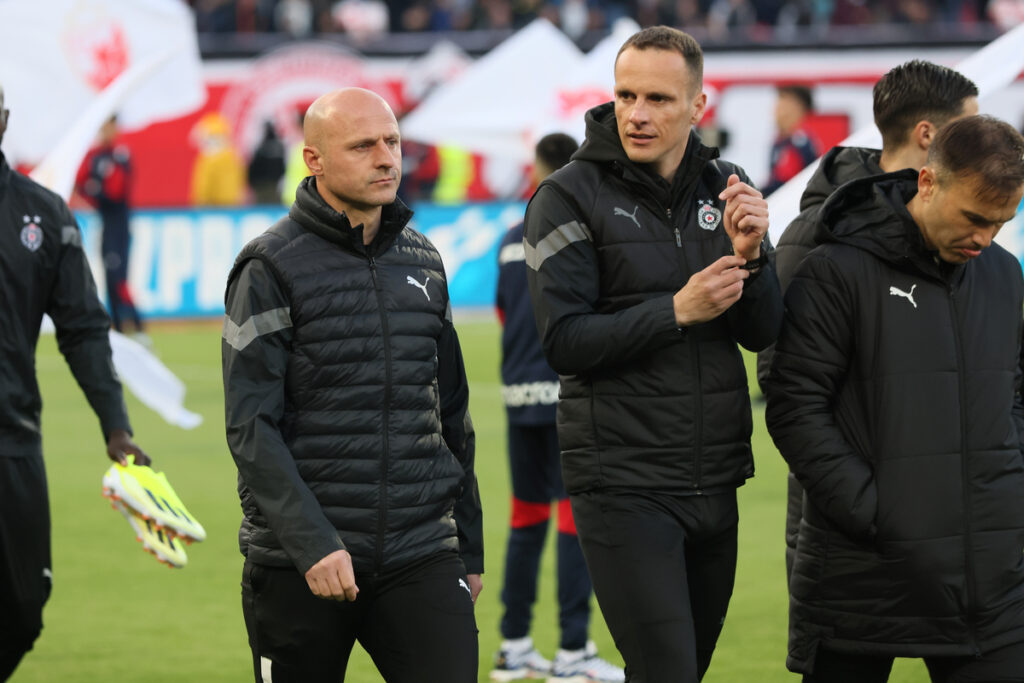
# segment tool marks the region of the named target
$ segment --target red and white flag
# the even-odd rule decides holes
[[[138,129],[158,121],[179,117],[197,109],[206,99],[193,17],[187,5],[177,0],[6,0],[0,2],[0,79],[11,114],[2,149],[13,164],[39,165],[60,145],[69,146],[68,136],[77,123],[83,123],[78,145],[84,155],[100,124],[115,112],[123,130]],[[77,166],[82,156],[69,160]]]

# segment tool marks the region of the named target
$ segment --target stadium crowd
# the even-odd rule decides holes
[[[642,25],[667,24],[718,37],[737,31],[783,38],[802,27],[824,30],[831,26],[852,26],[870,24],[947,24],[1011,23],[1022,14],[1018,0],[886,0],[877,3],[858,0],[564,0],[458,0],[191,0],[199,32],[224,33],[281,32],[300,37],[321,33],[364,32],[458,31],[520,28],[538,17],[546,17],[574,38],[589,29],[607,29],[618,17],[633,17]]]

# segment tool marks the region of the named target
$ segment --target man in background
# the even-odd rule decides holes
[[[127,454],[133,454],[137,465],[149,464],[149,457],[134,443],[120,383],[114,370],[109,342],[110,321],[99,299],[82,246],[81,233],[68,205],[57,195],[13,170],[0,152],[0,378],[0,682],[8,679],[41,632],[43,608],[53,584],[49,507],[40,428],[41,399],[35,373],[35,352],[44,312],[54,320],[58,346],[99,420],[108,458],[125,465]],[[4,106],[4,91],[0,83],[0,142],[6,130],[9,112]]]
[[[778,87],[775,114],[777,134],[770,153],[770,170],[769,179],[763,190],[764,194],[769,195],[795,176],[819,156],[821,145],[806,125],[807,117],[814,112],[813,96],[810,88],[803,85],[783,85]]]
[[[271,205],[279,203],[281,181],[285,171],[285,151],[283,143],[278,135],[273,120],[266,120],[264,124],[262,139],[254,151],[248,166],[248,181],[253,194],[253,201],[260,205]]]
[[[79,170],[75,188],[98,212],[102,225],[101,252],[105,273],[109,312],[115,330],[123,333],[122,313],[127,313],[133,325],[137,339],[150,345],[143,331],[143,324],[128,285],[129,262],[131,237],[130,233],[132,168],[129,147],[118,143],[118,129],[116,116],[111,116],[102,126],[99,133],[99,144],[89,151]]]
[[[1024,476],[1024,405],[1020,391],[1020,359],[1024,281],[1017,258],[992,242],[1024,196],[1024,138],[1008,124],[989,117],[970,116],[941,127],[931,144],[925,166],[847,182],[829,197],[818,216],[823,244],[803,259],[785,295],[786,317],[769,374],[766,422],[774,441],[804,489],[804,505],[790,582],[789,670],[804,674],[804,683],[885,683],[896,657],[923,657],[934,683],[1024,682]]]
[[[503,640],[490,676],[494,681],[511,681],[526,677],[581,678],[596,683],[618,683],[624,680],[623,670],[598,657],[594,645],[588,639],[592,585],[575,530],[570,504],[562,480],[555,415],[558,396],[558,377],[544,358],[528,290],[524,246],[524,227],[522,222],[509,230],[501,242],[496,303],[502,326],[502,390],[508,422],[508,453],[512,484],[511,522],[501,597],[505,610],[499,625]],[[550,518],[552,501],[557,501],[557,591],[561,640],[553,663],[542,656],[530,636],[533,606],[536,600],[538,574]],[[533,174],[535,186],[568,162],[579,145],[571,136],[552,132],[536,144]]]
[[[836,146],[822,158],[801,198],[800,213],[783,232],[775,251],[779,281],[784,293],[798,266],[819,241],[816,231],[819,212],[826,199],[841,185],[852,180],[908,168],[919,170],[925,163],[930,146],[940,127],[953,120],[978,113],[977,88],[974,83],[953,69],[920,60],[913,60],[891,69],[875,85],[873,91],[874,120],[882,136],[883,149]],[[796,478],[790,475],[788,481],[788,495],[786,529],[786,556],[787,576],[791,573],[802,504],[802,491]],[[764,391],[772,355],[770,348],[758,354],[757,371],[759,384]]]

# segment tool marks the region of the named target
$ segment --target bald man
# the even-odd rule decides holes
[[[44,313],[54,320],[59,347],[100,422],[109,458],[125,464],[126,453],[134,454],[136,463],[149,464],[149,458],[133,441],[120,383],[112,365],[109,337],[110,321],[98,295],[82,246],[81,235],[75,219],[65,202],[57,195],[12,169],[0,152],[0,681],[6,681],[41,633],[43,607],[49,597],[53,581],[49,509],[40,430],[41,399],[34,371],[36,346]],[[0,85],[0,141],[6,130],[9,112],[4,106],[4,92]]]
[[[239,472],[238,485],[244,516],[238,539],[243,556],[243,609],[258,683],[342,681],[353,642],[359,639],[388,683],[469,682],[477,680],[478,646],[473,606],[481,587],[483,560],[481,511],[474,469],[474,434],[468,411],[468,388],[458,339],[452,323],[445,273],[438,251],[425,237],[407,226],[412,213],[396,196],[401,174],[400,136],[396,120],[387,103],[373,92],[352,88],[326,94],[311,104],[304,121],[304,159],[310,174],[299,186],[290,214],[243,248],[228,278],[222,349],[228,443]]]

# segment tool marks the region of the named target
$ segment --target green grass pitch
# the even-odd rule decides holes
[[[240,510],[235,488],[235,470],[224,438],[219,323],[154,326],[152,334],[159,357],[189,386],[185,406],[204,415],[204,424],[190,432],[171,427],[129,395],[127,399],[138,443],[153,457],[156,468],[164,470],[184,501],[205,525],[209,540],[189,547],[189,564],[184,570],[170,570],[142,551],[126,523],[101,496],[100,480],[107,464],[98,425],[50,336],[41,338],[36,365],[44,398],[43,425],[53,527],[54,592],[44,614],[45,630],[12,679],[13,683],[96,682],[139,682],[242,683],[254,680],[240,607],[241,558],[236,539]],[[740,490],[740,554],[736,587],[726,624],[705,683],[792,682],[800,679],[784,670],[787,622],[783,551],[785,465],[766,434],[762,403],[756,403],[754,445],[758,475]],[[486,681],[499,640],[500,592],[509,503],[504,414],[500,398],[498,325],[488,316],[456,316],[471,384],[471,408],[477,431],[477,468],[485,514],[486,572],[476,614],[480,633],[480,681]],[[548,658],[558,644],[552,545],[545,553],[533,637]],[[356,647],[346,680],[355,683],[381,682],[367,655]],[[891,679],[894,683],[915,683],[929,680],[920,661],[900,661]],[[603,656],[622,664],[596,608],[591,632]]]

